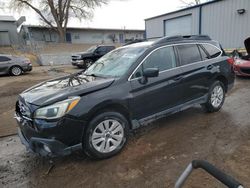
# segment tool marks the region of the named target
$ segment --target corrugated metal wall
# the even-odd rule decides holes
[[[250,0],[224,0],[219,2],[206,5],[202,7],[202,34],[206,34],[210,35],[213,39],[217,40],[221,43],[224,48],[240,48],[244,47],[244,40],[248,37],[250,37]],[[237,13],[237,9],[244,9],[247,11],[241,15]]]
[[[183,16],[192,14],[191,15],[192,17],[191,34],[197,34],[199,30],[198,26],[199,24],[199,8],[195,8],[191,9],[164,16],[155,18],[155,19],[146,20],[145,24],[146,30],[146,38],[150,39],[162,37],[164,36],[164,22],[165,20],[169,20],[174,18]]]
[[[214,40],[218,40],[223,46],[225,48],[244,48],[244,40],[248,37],[250,37],[250,0],[223,0],[213,3],[202,6],[201,33],[210,35]],[[189,14],[192,14],[192,34],[199,34],[199,7],[195,7],[197,8],[190,9],[167,15],[150,19],[145,21],[146,31],[146,36],[150,39],[164,36],[164,20],[173,18]],[[237,9],[244,9],[247,11],[241,15],[237,13]]]

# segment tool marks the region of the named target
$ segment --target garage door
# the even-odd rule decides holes
[[[182,35],[191,35],[191,31],[192,19],[191,15],[186,15],[188,16],[184,16],[172,19],[166,20],[164,22],[165,32],[165,36]]]
[[[0,31],[0,46],[6,46],[10,45],[10,41],[9,34],[7,31]]]

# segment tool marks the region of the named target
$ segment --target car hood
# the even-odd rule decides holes
[[[241,63],[235,66],[241,67],[250,68],[250,61],[239,59],[235,60],[236,62],[238,61]]]
[[[88,52],[81,52],[71,55],[74,56],[80,56],[85,57],[92,56],[92,53]]]
[[[76,74],[68,76],[59,78],[43,82],[32,87],[26,90],[22,93],[19,96],[25,100],[25,102],[39,106],[45,106],[59,101],[64,100],[71,96],[82,96],[95,91],[103,89],[110,86],[113,82],[115,78],[104,78],[89,76],[87,76],[83,74]]]

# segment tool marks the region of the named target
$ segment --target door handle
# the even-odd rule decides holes
[[[178,76],[172,79],[175,81],[178,81],[182,79],[184,77],[182,76]]]
[[[214,66],[212,65],[208,65],[207,68],[207,70],[209,70],[213,69]]]

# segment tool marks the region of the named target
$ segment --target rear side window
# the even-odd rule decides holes
[[[176,59],[173,47],[163,47],[165,48],[161,48],[155,51],[147,57],[147,58],[134,74],[132,78],[137,78],[142,76],[142,70],[148,68],[158,68],[160,72],[161,71],[167,70],[176,67]]]
[[[208,53],[204,51],[204,50],[199,44],[198,46],[202,59],[205,60],[206,60],[210,58]]]
[[[196,44],[186,44],[184,45],[180,45],[176,46],[176,47],[178,51],[179,56],[181,65],[185,65],[197,62],[202,60],[201,57],[198,47]]]
[[[11,59],[9,58],[4,56],[0,56],[0,62],[10,61],[9,60]]]
[[[221,52],[219,49],[212,45],[208,44],[202,44],[202,45],[204,48],[208,53],[210,57],[211,58],[215,58],[219,56],[220,56]]]

